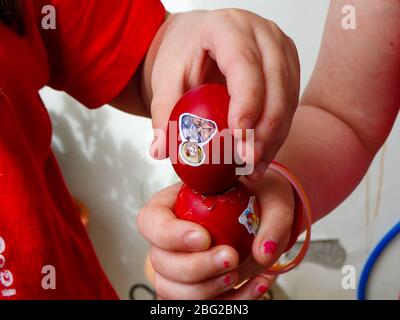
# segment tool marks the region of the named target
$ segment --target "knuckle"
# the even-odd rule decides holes
[[[278,133],[281,129],[283,125],[283,121],[281,116],[278,116],[277,115],[269,117],[267,124],[269,131],[273,133]]]
[[[260,60],[258,53],[252,48],[245,46],[243,48],[242,46],[238,54],[241,59],[247,63],[253,66],[256,65],[258,65]]]
[[[276,35],[279,34],[279,35],[283,33],[281,29],[276,22],[275,22],[271,20],[267,20],[267,24],[269,29],[272,33]]]
[[[252,48],[246,41],[242,41],[239,43],[232,43],[232,50],[227,54],[226,58],[226,65],[237,73],[242,73],[241,75],[239,74],[235,76],[239,77],[243,77],[243,69],[244,70],[249,73],[249,69],[257,68],[260,63],[261,59],[255,48]],[[241,81],[237,77],[236,82]],[[253,72],[257,70],[253,70]]]
[[[286,35],[286,39],[288,44],[288,47],[293,51],[291,52],[295,52],[297,55],[297,47],[294,41],[290,36]]]
[[[243,16],[245,12],[245,10],[234,8],[227,8],[225,9],[218,9],[214,11],[217,17],[221,17],[229,20],[236,19]]]
[[[136,219],[136,223],[139,231],[143,236],[144,234],[144,226],[145,212],[145,208],[142,208],[137,215]]]

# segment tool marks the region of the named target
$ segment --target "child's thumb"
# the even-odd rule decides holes
[[[176,102],[180,96],[178,95],[173,96],[169,95],[165,95],[164,99],[156,95],[155,95],[153,99],[151,107],[152,123],[154,135],[154,138],[150,148],[150,155],[155,159],[160,160],[164,159],[168,157],[167,142],[167,133],[169,122],[169,118],[172,110]]]
[[[279,258],[284,252],[290,239],[291,231],[294,218],[294,202],[293,193],[289,193],[277,187],[275,190],[270,190],[267,195],[268,199],[262,199],[261,207],[262,211],[260,219],[260,226],[253,244],[253,255],[256,261],[266,267],[271,267]]]

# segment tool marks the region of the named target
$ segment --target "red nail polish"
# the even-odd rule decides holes
[[[228,269],[230,266],[230,265],[229,261],[224,261],[224,268]]]
[[[155,136],[151,144],[151,147],[150,147],[152,155],[154,156],[152,157],[158,158],[159,152],[158,153],[158,148],[156,144],[158,140],[158,136]]]
[[[261,294],[265,294],[267,292],[268,288],[268,287],[264,285],[260,285],[257,287],[257,291]]]
[[[224,277],[224,281],[225,285],[229,285],[230,284],[232,280],[231,276],[227,275],[229,276],[226,276]]]
[[[276,242],[270,241],[265,241],[263,245],[264,249],[264,253],[267,255],[269,254],[273,255],[276,251],[278,247],[278,244]]]

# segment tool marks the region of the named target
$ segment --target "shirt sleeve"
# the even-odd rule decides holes
[[[135,73],[165,17],[165,9],[159,0],[120,0],[116,1],[104,0],[86,0],[82,1],[70,0],[40,0],[55,7],[56,17],[56,30],[41,30],[42,38],[47,51],[50,73],[50,79],[49,86],[66,92],[85,105],[90,108],[97,108],[109,102],[121,92]]]

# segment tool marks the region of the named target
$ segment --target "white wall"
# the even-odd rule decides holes
[[[147,150],[152,138],[150,122],[141,118],[131,117],[107,107],[94,111],[88,111],[71,99],[45,88],[42,95],[52,115],[54,130],[54,147],[71,191],[88,205],[91,211],[90,235],[100,259],[109,277],[122,297],[126,299],[130,286],[138,282],[145,282],[143,268],[146,246],[145,242],[137,232],[135,224],[135,215],[146,200],[157,190],[172,183],[176,179],[167,161],[157,163],[148,157]],[[397,125],[387,144],[383,167],[380,154],[369,172],[370,197],[366,197],[366,185],[365,180],[349,199],[327,218],[314,227],[314,239],[339,238],[348,255],[346,264],[353,264],[358,272],[374,244],[399,218],[397,197],[400,193],[400,176],[397,169],[400,157],[395,137],[399,137],[400,129]],[[255,0],[164,0],[167,9],[173,12],[198,8],[209,9],[224,7],[239,7],[253,11],[278,23],[284,31],[294,39],[298,46],[302,67],[302,89],[307,84],[317,55],[329,0],[283,0],[277,1]],[[305,262],[299,269],[281,278],[279,282],[291,298],[301,298],[350,299],[355,297],[355,292],[343,290],[341,286],[342,275],[339,270],[331,270]],[[380,262],[370,285],[372,297],[397,298],[400,276],[398,272],[400,240],[387,251]],[[374,215],[380,172],[383,178],[380,206]],[[366,211],[368,201],[370,212]]]

